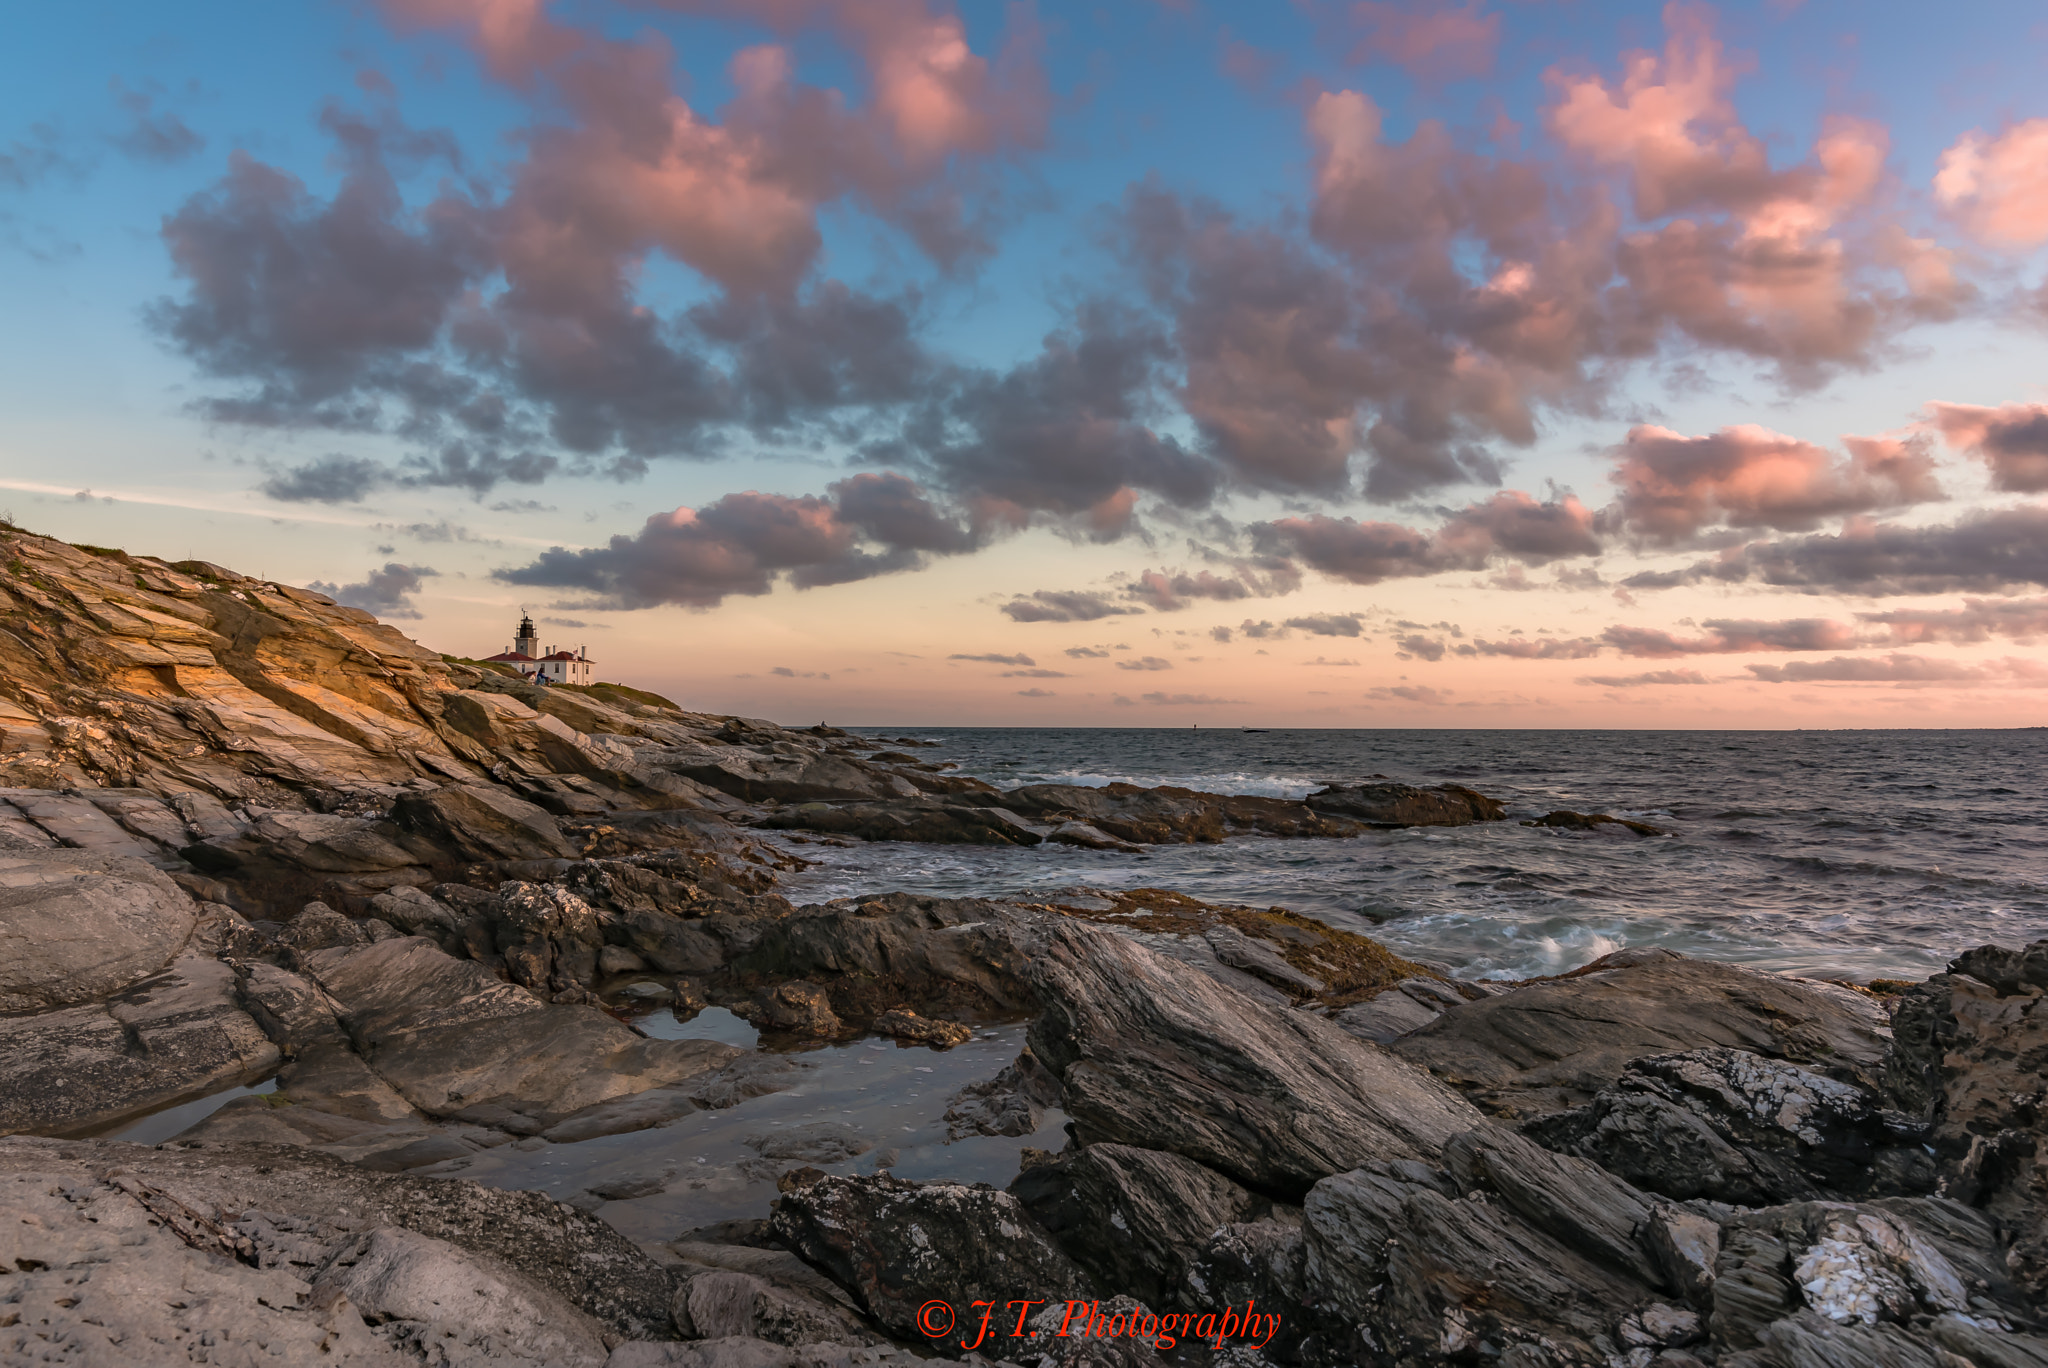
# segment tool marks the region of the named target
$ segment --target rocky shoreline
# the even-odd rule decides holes
[[[776,887],[810,841],[1053,843],[1109,851],[1240,838],[1331,839],[1377,828],[1503,820],[1501,805],[1468,789],[1369,782],[1290,801],[1129,786],[992,788],[896,742],[696,713],[621,686],[538,689],[486,666],[437,656],[359,611],[197,561],[171,564],[0,529],[0,624],[19,662],[0,686],[0,1362],[690,1365],[694,1368],[819,1368],[941,1357],[1032,1365],[1183,1363],[1607,1365],[2048,1367],[2048,943],[1973,951],[1927,983],[1856,988],[1639,950],[1529,983],[1469,983],[1287,910],[1213,906],[1164,890],[1059,890],[1030,902],[892,895],[797,907]],[[948,1135],[1027,1146],[1001,1185],[905,1180],[859,1122],[811,1122],[746,1161],[775,1199],[753,1216],[627,1238],[619,1212],[682,1183],[671,1166],[556,1197],[465,1180],[495,1154],[575,1156],[637,1137],[653,1152],[696,1120],[803,1090],[826,1045],[884,1037],[931,1052],[1028,1021],[1027,1049],[942,1102]],[[256,1085],[154,1148],[101,1137],[164,1107]],[[759,1032],[754,1046],[649,1033],[646,1012],[727,1011]],[[1629,841],[1662,834],[1599,814],[1550,813],[1548,827]],[[936,1336],[925,1309],[941,1302],[958,1321]]]

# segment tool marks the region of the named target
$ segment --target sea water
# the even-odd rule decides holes
[[[1511,820],[1456,828],[1409,829],[1336,840],[1238,837],[1216,845],[1160,846],[1136,856],[1059,846],[791,845],[812,867],[783,876],[782,891],[800,903],[901,889],[941,895],[1005,896],[1075,885],[1170,888],[1210,900],[1288,907],[1476,978],[1559,973],[1618,948],[1662,945],[1688,954],[1825,977],[1923,979],[1971,945],[2024,943],[2048,934],[2048,729],[2001,731],[1711,732],[869,728],[863,734],[937,741],[918,755],[1007,788],[1031,783],[1176,785],[1222,793],[1299,797],[1326,783],[1354,783],[1377,774],[1415,784],[1460,783],[1504,801]],[[1671,831],[1668,837],[1597,836],[1520,825],[1558,808],[1631,817]]]

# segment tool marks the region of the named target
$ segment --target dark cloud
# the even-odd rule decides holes
[[[1030,668],[1004,671],[1000,677],[1009,678],[1065,678],[1070,677],[1066,672],[1045,668]]]
[[[1420,658],[1431,662],[1440,661],[1446,653],[1446,644],[1442,639],[1425,637],[1417,634],[1400,637],[1395,643],[1402,658]]]
[[[1622,582],[1628,587],[1667,587],[1670,583],[1755,582],[1808,592],[1881,596],[1954,592],[1993,592],[2026,585],[2048,585],[2048,504],[1974,513],[1952,523],[1915,527],[1893,524],[1854,523],[1840,534],[1821,534],[1754,543],[1734,548],[1675,575],[1636,576]]]
[[[415,620],[421,617],[411,597],[421,590],[426,579],[438,575],[435,570],[422,566],[410,566],[394,562],[369,572],[363,582],[339,585],[314,581],[307,587],[326,595],[343,605],[362,609],[384,619]]]
[[[2048,405],[2037,403],[2009,403],[1995,408],[1937,402],[1928,406],[1932,421],[1950,445],[1983,460],[1991,472],[1993,488],[2019,492],[2048,492]]]
[[[1243,704],[1247,700],[1217,697],[1202,694],[1147,692],[1139,696],[1144,702],[1160,706],[1206,706]]]
[[[1238,629],[1245,637],[1253,639],[1269,639],[1287,635],[1286,629],[1268,620],[1255,621],[1250,619],[1245,619]]]
[[[1712,681],[1696,670],[1659,670],[1623,676],[1584,676],[1575,681],[1583,685],[1587,684],[1613,688],[1630,688],[1652,686],[1708,685]]]
[[[1357,638],[1362,634],[1361,618],[1355,614],[1318,614],[1286,619],[1284,627],[1298,629],[1316,636]],[[1246,635],[1259,635],[1246,627]]]
[[[1078,646],[1066,649],[1065,654],[1075,658],[1107,658],[1110,653],[1106,651],[1083,646]]]
[[[1016,696],[1031,698],[1047,698],[1057,696],[1056,692],[1036,687],[1028,689],[1015,691]]]
[[[115,144],[130,155],[145,161],[168,164],[185,160],[203,149],[206,140],[193,130],[175,113],[154,109],[155,97],[149,92],[131,89],[117,77],[109,82],[109,88],[116,102],[128,117],[129,123],[114,139]]]
[[[1241,562],[1233,575],[1221,576],[1207,570],[1169,572],[1145,570],[1124,592],[1160,612],[1184,610],[1194,600],[1234,601],[1254,597],[1267,597],[1288,593],[1298,588],[1302,579],[1298,568],[1285,558],[1267,558],[1259,562]]]
[[[976,537],[961,528],[942,534],[945,515],[909,481],[898,475],[859,475],[831,486],[827,496],[790,497],[757,493],[729,494],[697,511],[685,508],[650,518],[635,537],[614,536],[606,547],[574,551],[556,547],[523,566],[496,573],[506,583],[580,589],[593,593],[607,606],[638,608],[664,604],[709,608],[730,595],[765,595],[783,574],[798,589],[840,583],[920,567],[928,553],[977,545]],[[908,536],[909,542],[890,542],[887,536]]]
[[[1011,655],[999,654],[972,654],[956,653],[948,656],[949,660],[960,660],[1019,666],[1035,666],[1035,660],[1028,655],[1020,654]]]
[[[1253,539],[1268,550],[1285,551],[1327,575],[1360,584],[1481,568],[1498,555],[1531,564],[1600,553],[1594,514],[1569,494],[1542,504],[1520,492],[1504,492],[1448,514],[1436,530],[1321,515],[1283,519],[1250,528]]]
[[[322,457],[290,470],[274,474],[262,483],[260,490],[271,498],[283,501],[355,502],[361,500],[372,490],[389,482],[391,477],[386,467],[375,460],[337,455]]]
[[[1585,638],[1570,639],[1538,637],[1534,638],[1514,638],[1498,641],[1479,639],[1452,647],[1454,653],[1466,657],[1498,657],[1516,659],[1583,659],[1598,654],[1603,645],[1602,641]]]
[[[1210,629],[1210,637],[1219,643],[1227,643],[1231,641],[1234,633],[1230,627],[1218,624]]]
[[[1122,670],[1137,671],[1161,671],[1173,668],[1171,662],[1159,657],[1145,656],[1136,659],[1115,661],[1115,667]]]
[[[1810,618],[1771,621],[1722,619],[1704,621],[1702,635],[1683,639],[1665,630],[1619,626],[1609,627],[1603,634],[1603,640],[1629,657],[1662,658],[1701,654],[1728,654],[1779,651],[1795,652],[1848,649],[1861,644],[1853,627],[1835,620]]]
[[[1104,594],[1078,591],[1040,591],[1015,598],[999,610],[1015,621],[1022,623],[1092,621],[1112,616],[1139,614],[1143,609],[1118,604]]]

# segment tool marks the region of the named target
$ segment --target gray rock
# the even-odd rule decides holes
[[[354,947],[369,943],[369,937],[362,927],[324,903],[315,901],[306,904],[276,937],[278,943],[297,952],[309,952],[342,947]]]
[[[601,1102],[573,1114],[540,1133],[551,1143],[574,1143],[607,1135],[630,1133],[663,1125],[699,1109],[680,1088],[660,1087]]]
[[[524,1297],[553,1325],[569,1332],[562,1302],[617,1339],[670,1336],[670,1279],[663,1269],[610,1227],[537,1193],[499,1191],[467,1182],[370,1173],[314,1152],[262,1146],[151,1149],[103,1142],[53,1141],[0,1139],[0,1207],[25,1207],[41,1221],[0,1220],[0,1251],[10,1266],[9,1295],[43,1279],[42,1326],[25,1320],[0,1335],[29,1337],[55,1326],[71,1337],[124,1334],[173,1347],[162,1359],[106,1354],[83,1362],[185,1363],[212,1339],[210,1363],[277,1362],[254,1348],[265,1342],[284,1348],[286,1363],[419,1363],[420,1340],[368,1335],[354,1302],[312,1296],[308,1284],[330,1255],[381,1227],[396,1227],[460,1250],[461,1259],[402,1235],[371,1242],[371,1272],[401,1270],[422,1248],[434,1256],[410,1266],[446,1272],[462,1261]],[[407,1274],[365,1280],[384,1284],[388,1314],[399,1314],[404,1299],[434,1284]],[[498,1337],[459,1311],[442,1322],[456,1340]],[[55,1303],[83,1285],[97,1289],[73,1307]],[[396,1338],[405,1343],[404,1357],[377,1357]],[[224,1229],[238,1244],[226,1249],[207,1230]],[[0,1358],[11,1358],[12,1341],[0,1337]]]
[[[1305,804],[1316,812],[1347,818],[1374,827],[1399,828],[1421,826],[1460,825],[1504,819],[1505,813],[1500,803],[1461,786],[1447,784],[1428,789],[1390,782],[1343,786],[1330,786],[1306,796]]]
[[[1506,1364],[1518,1349],[1524,1356],[1539,1348],[1550,1356],[1519,1360],[1593,1365],[1607,1361],[1598,1348],[1624,1318],[1657,1300],[1645,1285],[1592,1261],[1501,1205],[1473,1196],[1461,1197],[1419,1166],[1378,1165],[1328,1178],[1308,1194],[1304,1209],[1306,1225],[1305,1283],[1319,1307],[1358,1329],[1366,1341],[1353,1351],[1368,1358],[1420,1363],[1468,1362],[1490,1344]]]
[[[881,1342],[853,1313],[840,1306],[778,1285],[754,1274],[734,1269],[715,1268],[692,1272],[680,1278],[672,1313],[679,1330],[696,1339],[745,1337],[793,1347],[819,1343],[866,1344]]]
[[[1888,1024],[1876,1002],[1847,990],[1712,962],[1674,957],[1608,967],[1604,960],[1559,980],[1537,983],[1449,1009],[1437,1020],[1393,1043],[1394,1052],[1466,1091],[1476,1102],[1504,1116],[1525,1117],[1582,1105],[1616,1081],[1634,1058],[1720,1046],[1803,1065],[1831,1077],[1869,1088],[1876,1083],[1890,1044]]]
[[[1108,1141],[1181,1154],[1259,1191],[1297,1197],[1321,1178],[1378,1158],[1434,1156],[1446,1140],[1476,1125],[1480,1117],[1462,1098],[1421,1071],[1313,1016],[1263,1005],[1101,927],[1064,919],[1044,926],[1024,957],[1045,1009],[1029,1033],[1033,1052],[1061,1076],[1065,1107],[1085,1143]]]
[[[1045,1110],[1059,1105],[1061,1096],[1058,1079],[1028,1049],[991,1079],[967,1085],[950,1099],[945,1115],[949,1140],[960,1140],[970,1135],[1013,1136],[1033,1134],[1043,1122]]]
[[[1398,984],[1363,1002],[1341,1009],[1330,1018],[1339,1028],[1362,1039],[1381,1044],[1387,1044],[1437,1019],[1445,1008],[1436,1003],[1422,1000],[1404,991],[1405,984]]]
[[[1750,1207],[1824,1196],[1907,1195],[1932,1191],[1936,1173],[1922,1145],[1926,1128],[1881,1107],[1873,1093],[1788,1064],[1740,1051],[1717,1048],[1635,1060],[1619,1081],[1588,1105],[1528,1122],[1525,1131],[1548,1147],[1588,1158],[1645,1189],[1678,1199],[1703,1198]]]
[[[1211,1234],[1223,1226],[1253,1219],[1271,1206],[1227,1177],[1177,1155],[1113,1144],[1096,1144],[1024,1170],[1008,1188],[1072,1259],[1102,1287],[1117,1289],[1155,1308],[1177,1303],[1192,1311],[1184,1292],[1189,1264]]]
[[[185,945],[199,918],[191,898],[160,871],[137,859],[85,851],[0,852],[0,1014],[80,1004],[109,996],[164,968]]]
[[[455,1245],[399,1227],[384,1226],[340,1244],[312,1278],[312,1299],[317,1302],[341,1293],[370,1323],[384,1323],[387,1338],[405,1341],[389,1332],[389,1322],[411,1322],[422,1346],[453,1357],[463,1348],[480,1357],[579,1368],[599,1368],[607,1355],[601,1324],[549,1289],[507,1270],[491,1267]]]
[[[314,982],[282,968],[258,961],[235,963],[241,1003],[276,1046],[294,1056],[320,1043],[345,1041],[346,1037],[339,1018],[340,1005]]]
[[[1206,929],[1205,936],[1221,963],[1242,971],[1298,997],[1307,997],[1323,992],[1328,985],[1297,969],[1268,945],[1252,938],[1225,923],[1218,923]]]
[[[217,961],[186,956],[105,1003],[0,1019],[0,1133],[72,1134],[107,1127],[140,1114],[268,1076],[278,1064],[281,1052],[238,1002],[234,972]]]
[[[1087,1279],[1011,1195],[986,1187],[949,1183],[914,1184],[882,1177],[825,1176],[778,1199],[770,1222],[776,1238],[848,1290],[879,1325],[904,1339],[923,1340],[916,1313],[927,1300],[940,1299],[964,1308],[977,1298],[1035,1297],[1050,1300],[1088,1295]]]
[[[1652,1216],[1651,1198],[1591,1162],[1549,1152],[1507,1128],[1489,1124],[1456,1137],[1446,1149],[1445,1164],[1461,1192],[1492,1193],[1532,1225],[1590,1258],[1651,1288],[1662,1285],[1662,1270],[1640,1235]]]

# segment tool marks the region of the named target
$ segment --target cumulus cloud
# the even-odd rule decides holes
[[[379,462],[363,458],[332,454],[272,475],[259,488],[271,498],[287,502],[358,502],[374,489],[390,481],[389,471]]]
[[[1903,507],[1943,497],[1933,475],[1931,458],[1920,442],[1849,436],[1847,460],[1840,460],[1818,446],[1753,425],[1734,426],[1693,438],[1660,426],[1643,425],[1633,428],[1614,451],[1619,523],[1654,542],[1679,543],[1713,526],[1767,527],[1790,531],[1811,529],[1826,517]]]
[[[1613,688],[1631,688],[1651,686],[1690,686],[1711,684],[1711,680],[1699,671],[1674,669],[1644,672],[1625,676],[1604,675],[1582,676],[1575,682]]]
[[[1983,241],[1999,247],[2025,249],[2048,241],[2048,119],[2035,118],[2008,126],[1995,136],[1973,129],[1942,153],[1933,185],[1936,200],[1958,218],[1967,230]]]
[[[1927,405],[1932,422],[1950,446],[1982,459],[1990,469],[1994,489],[2018,492],[2048,492],[2048,404],[2014,402],[1994,407],[1935,402]]]
[[[999,610],[1019,623],[1093,621],[1112,616],[1142,614],[1143,609],[1119,604],[1105,594],[1082,591],[1056,591],[1040,590],[1013,599]]]
[[[1852,648],[1860,644],[1855,629],[1844,623],[1827,619],[1810,618],[1771,621],[1722,619],[1705,621],[1700,636],[1681,638],[1666,630],[1620,626],[1610,627],[1603,634],[1603,640],[1627,656],[1661,658],[1701,654],[1738,654],[1771,651],[1801,652]]]
[[[1066,678],[1070,676],[1065,672],[1047,668],[1031,668],[1005,671],[999,677],[1010,678]]]
[[[346,606],[362,609],[384,619],[417,620],[422,616],[414,604],[412,596],[422,589],[426,579],[437,576],[438,572],[430,568],[390,562],[379,569],[372,569],[361,582],[340,585],[314,581],[307,586]]]
[[[1412,634],[1396,639],[1397,653],[1403,658],[1418,658],[1433,662],[1440,661],[1446,653],[1446,644],[1442,639],[1426,637],[1419,634]]]
[[[1122,670],[1135,671],[1161,671],[1173,668],[1171,662],[1155,656],[1146,656],[1128,660],[1115,661],[1115,667]]]
[[[1015,691],[1016,696],[1030,698],[1047,698],[1057,696],[1055,692],[1034,686],[1033,688]]]
[[[1107,658],[1110,652],[1085,646],[1078,646],[1065,649],[1065,655],[1076,658]]]
[[[496,577],[507,583],[577,589],[594,594],[606,607],[643,608],[666,603],[708,609],[731,595],[766,595],[783,576],[797,589],[842,583],[921,566],[928,554],[951,554],[976,546],[979,535],[967,524],[954,522],[902,475],[859,474],[831,486],[827,496],[790,497],[752,492],[727,495],[701,509],[682,508],[650,518],[635,536],[613,536],[607,546],[582,550],[552,549],[525,566],[498,571]]]

